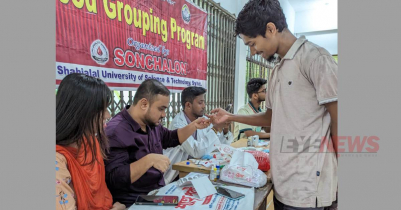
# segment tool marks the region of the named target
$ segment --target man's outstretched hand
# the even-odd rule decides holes
[[[202,117],[201,117],[197,119],[193,122],[197,130],[198,129],[202,129],[207,128],[210,124],[210,122],[211,124],[210,119],[206,119]]]
[[[207,117],[211,119],[212,124],[221,124],[227,121],[229,116],[233,115],[232,114],[221,108],[219,108],[211,110],[210,114],[206,114]]]

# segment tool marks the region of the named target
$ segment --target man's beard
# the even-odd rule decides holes
[[[266,59],[266,60],[271,67],[273,67],[278,63],[280,62],[280,59],[278,54],[276,52],[275,54]]]
[[[259,96],[258,101],[260,103],[265,101],[265,99],[262,100]]]
[[[198,113],[192,112],[192,113],[196,118],[203,117],[204,113],[203,115],[204,111],[203,110],[200,114]]]
[[[149,116],[149,111],[148,111],[145,116],[145,121],[146,125],[150,126],[148,127],[153,127],[157,126],[156,123],[153,122]],[[160,120],[159,123],[161,123],[163,118],[158,119]]]

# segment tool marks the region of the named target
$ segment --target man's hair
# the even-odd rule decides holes
[[[136,105],[142,98],[146,98],[149,102],[149,104],[152,104],[154,100],[157,95],[169,96],[170,92],[162,83],[155,79],[149,79],[142,82],[142,83],[138,88],[134,97],[133,105]]]
[[[258,93],[259,89],[264,85],[268,82],[267,81],[266,79],[258,78],[253,78],[248,81],[246,89],[249,97],[250,98],[252,98],[252,94],[254,93]]]
[[[260,35],[265,37],[267,23],[271,22],[274,23],[279,32],[281,32],[288,27],[285,16],[278,0],[250,0],[243,8],[240,12],[236,20],[235,33],[236,36],[242,34],[252,38],[258,37],[256,36]]]
[[[199,87],[186,87],[182,92],[181,97],[181,101],[182,109],[185,109],[185,106],[186,102],[190,102],[192,104],[195,98],[200,95],[205,94],[207,90],[205,88]]]

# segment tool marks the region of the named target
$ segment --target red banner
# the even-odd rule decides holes
[[[153,78],[158,80],[175,92],[190,86],[198,86],[206,88],[207,68],[207,13],[190,1],[182,0],[148,0],[144,1],[134,0],[56,0],[56,87],[67,74],[78,72],[101,78],[113,90],[134,90],[146,79]]]

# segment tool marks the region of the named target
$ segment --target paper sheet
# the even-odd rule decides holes
[[[216,189],[208,178],[209,177],[204,176],[193,180],[191,181],[200,199],[202,199],[210,195],[217,193]]]
[[[258,144],[258,146],[265,146],[269,145],[269,141],[262,141],[260,140]]]

